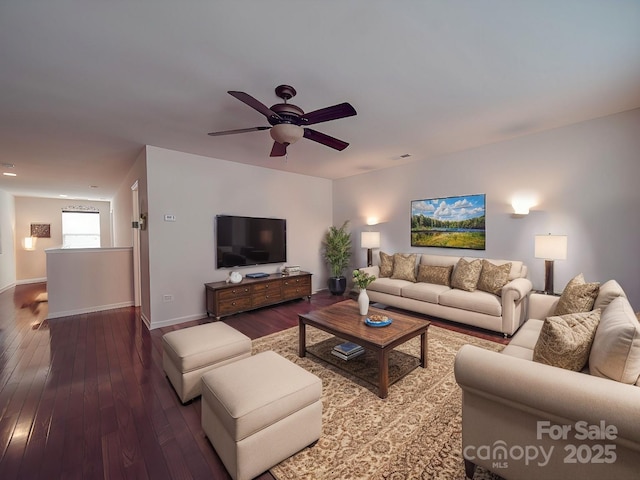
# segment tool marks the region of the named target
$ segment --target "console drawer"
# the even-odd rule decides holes
[[[261,292],[254,293],[251,298],[253,308],[274,303],[282,300],[282,293],[280,289],[268,290],[268,289]]]
[[[257,283],[252,285],[252,295],[261,294],[267,294],[270,292],[280,292],[282,285],[282,280],[273,280],[271,281],[266,281],[261,283]]]
[[[223,315],[248,310],[252,307],[252,300],[250,296],[248,296],[235,298],[218,302],[218,308],[217,315]]]
[[[283,295],[285,299],[291,299],[298,298],[311,295],[311,285],[310,276],[305,275],[300,277],[290,277],[283,280]]]
[[[303,276],[291,276],[283,279],[283,283],[285,287],[298,286],[310,286],[310,276],[305,275]]]
[[[223,302],[229,300],[250,296],[251,289],[248,285],[246,286],[240,286],[224,289],[217,292],[218,301]]]

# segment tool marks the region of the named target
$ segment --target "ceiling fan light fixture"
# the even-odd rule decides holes
[[[270,134],[273,140],[279,143],[284,144],[292,144],[302,138],[304,134],[304,130],[302,127],[292,124],[285,123],[279,124],[273,126],[270,131]]]
[[[287,85],[281,85],[276,88],[276,96],[283,99],[284,103],[278,103],[269,107],[245,92],[237,91],[228,91],[228,93],[237,99],[265,116],[270,126],[262,126],[207,133],[213,137],[225,135],[265,130],[269,129],[271,137],[274,141],[270,155],[271,157],[286,156],[287,146],[296,142],[303,137],[309,140],[340,151],[344,150],[349,144],[343,141],[310,128],[308,126],[352,116],[357,114],[356,110],[349,103],[345,102],[305,113],[300,107],[286,102],[296,95],[295,89]]]

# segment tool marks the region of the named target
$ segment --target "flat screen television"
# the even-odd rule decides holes
[[[264,218],[224,215],[217,215],[215,229],[216,247],[216,268],[224,268],[275,263],[285,263],[287,259],[286,238],[286,219]]]

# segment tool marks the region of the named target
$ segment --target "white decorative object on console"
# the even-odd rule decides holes
[[[240,283],[242,280],[242,276],[239,272],[235,271],[231,271],[233,272],[230,272],[227,281],[231,283]]]

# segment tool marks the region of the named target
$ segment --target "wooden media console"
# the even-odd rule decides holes
[[[304,297],[311,298],[311,272],[300,272],[292,275],[272,274],[262,278],[245,278],[239,283],[229,283],[222,281],[205,284],[206,298],[206,307],[208,316],[214,315],[218,320],[223,316],[229,315],[291,300]]]

